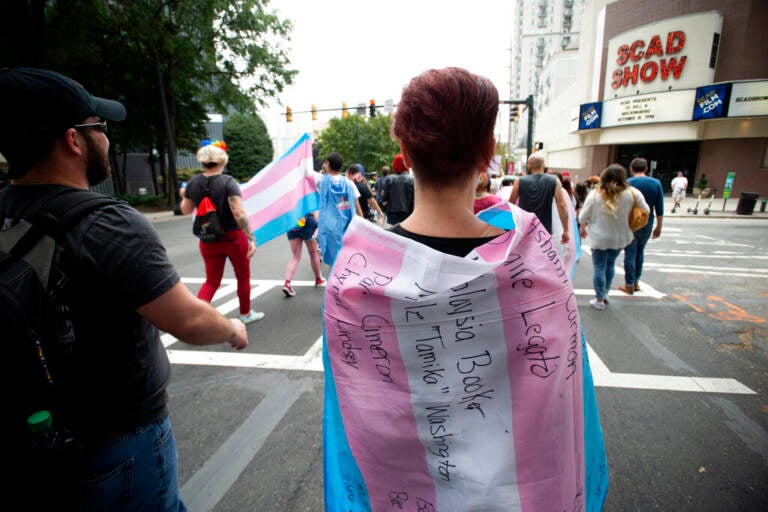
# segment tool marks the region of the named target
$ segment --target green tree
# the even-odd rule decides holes
[[[266,125],[258,115],[237,113],[227,119],[224,126],[224,138],[227,144],[229,160],[227,168],[230,174],[239,181],[247,181],[273,160],[274,150]]]
[[[373,118],[367,118],[353,114],[344,119],[339,117],[331,119],[328,126],[320,135],[318,139],[320,156],[321,160],[334,151],[341,154],[345,163],[345,167],[353,163],[361,163],[367,172],[377,171],[384,165],[390,165],[394,157],[399,151],[399,146],[392,138],[390,134],[391,120],[390,116],[377,116]]]
[[[110,127],[113,156],[115,151],[135,150],[151,153],[157,148],[167,193],[171,191],[172,180],[165,166],[167,152],[178,148],[196,149],[197,143],[205,135],[204,126],[207,111],[255,113],[255,106],[278,94],[293,81],[296,71],[290,70],[287,54],[281,44],[290,37],[291,23],[278,18],[274,11],[267,9],[267,0],[50,0],[9,0],[8,10],[3,9],[6,31],[0,31],[0,65],[23,65],[45,67],[70,75],[101,96],[119,98],[127,107],[129,118]]]

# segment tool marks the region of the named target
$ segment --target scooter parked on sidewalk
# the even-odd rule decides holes
[[[697,201],[694,207],[695,208],[688,208],[687,211],[688,213],[692,213],[695,215],[699,214],[698,213],[699,203],[701,198],[701,194],[699,194],[697,198]]]
[[[713,200],[714,199],[716,194],[713,192],[710,197],[710,198],[709,202],[707,206],[704,210],[703,212],[705,215],[709,215],[710,213]]]

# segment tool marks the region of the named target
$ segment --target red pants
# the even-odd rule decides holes
[[[251,311],[250,300],[250,261],[247,257],[248,245],[248,240],[244,231],[238,229],[227,232],[220,241],[211,243],[199,242],[199,248],[205,264],[206,280],[199,291],[197,297],[207,302],[211,301],[222,280],[226,259],[230,258],[237,281],[237,292],[240,314],[245,315]]]

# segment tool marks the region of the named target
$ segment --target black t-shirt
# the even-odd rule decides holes
[[[203,174],[198,174],[191,178],[185,190],[185,197],[189,198],[194,204],[196,208],[205,196],[207,187],[210,191],[210,197],[216,208],[223,231],[241,229],[234,217],[229,206],[228,198],[232,196],[243,196],[239,186],[232,176],[221,174],[206,176]]]
[[[498,234],[490,237],[472,238],[448,238],[427,236],[413,233],[402,228],[400,224],[388,228],[391,232],[423,244],[437,251],[455,256],[464,257],[476,248],[494,239]]]
[[[360,193],[360,197],[358,199],[359,204],[364,217],[369,220],[373,220],[373,213],[368,203],[368,200],[373,197],[373,193],[365,182],[355,182],[356,187]]]
[[[59,338],[57,366],[53,367],[56,388],[63,399],[62,415],[65,424],[83,439],[98,438],[106,433],[122,432],[163,418],[168,414],[166,388],[170,379],[170,364],[157,329],[135,311],[170,290],[180,279],[167,257],[166,251],[155,230],[142,214],[126,204],[107,206],[89,214],[71,229],[64,239],[62,255],[51,271],[52,279],[65,274],[68,278],[59,291],[60,316],[57,320]],[[0,226],[7,227],[16,222],[13,214],[63,186],[53,185],[27,186],[9,185],[0,191]],[[3,372],[11,380],[12,367]]]

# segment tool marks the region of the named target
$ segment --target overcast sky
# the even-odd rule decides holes
[[[397,103],[403,87],[414,77],[426,69],[459,66],[489,78],[494,82],[502,98],[509,96],[509,51],[513,29],[514,2],[510,0],[395,0],[381,1],[322,0],[318,1],[272,0],[268,7],[278,11],[280,19],[290,19],[294,25],[291,40],[288,44],[291,67],[299,71],[294,84],[286,89],[279,98],[282,107],[273,102],[270,108],[260,111],[272,137],[278,139],[277,153],[287,148],[282,141],[291,140],[312,129],[311,115],[297,112],[310,109],[313,104],[319,109],[339,108],[344,100],[350,108],[362,102],[367,106],[371,98],[381,105],[388,98]],[[290,106],[294,112],[293,123],[287,124],[283,115],[285,106]],[[506,137],[506,123],[497,123],[497,133]],[[319,113],[317,126],[335,113]]]

